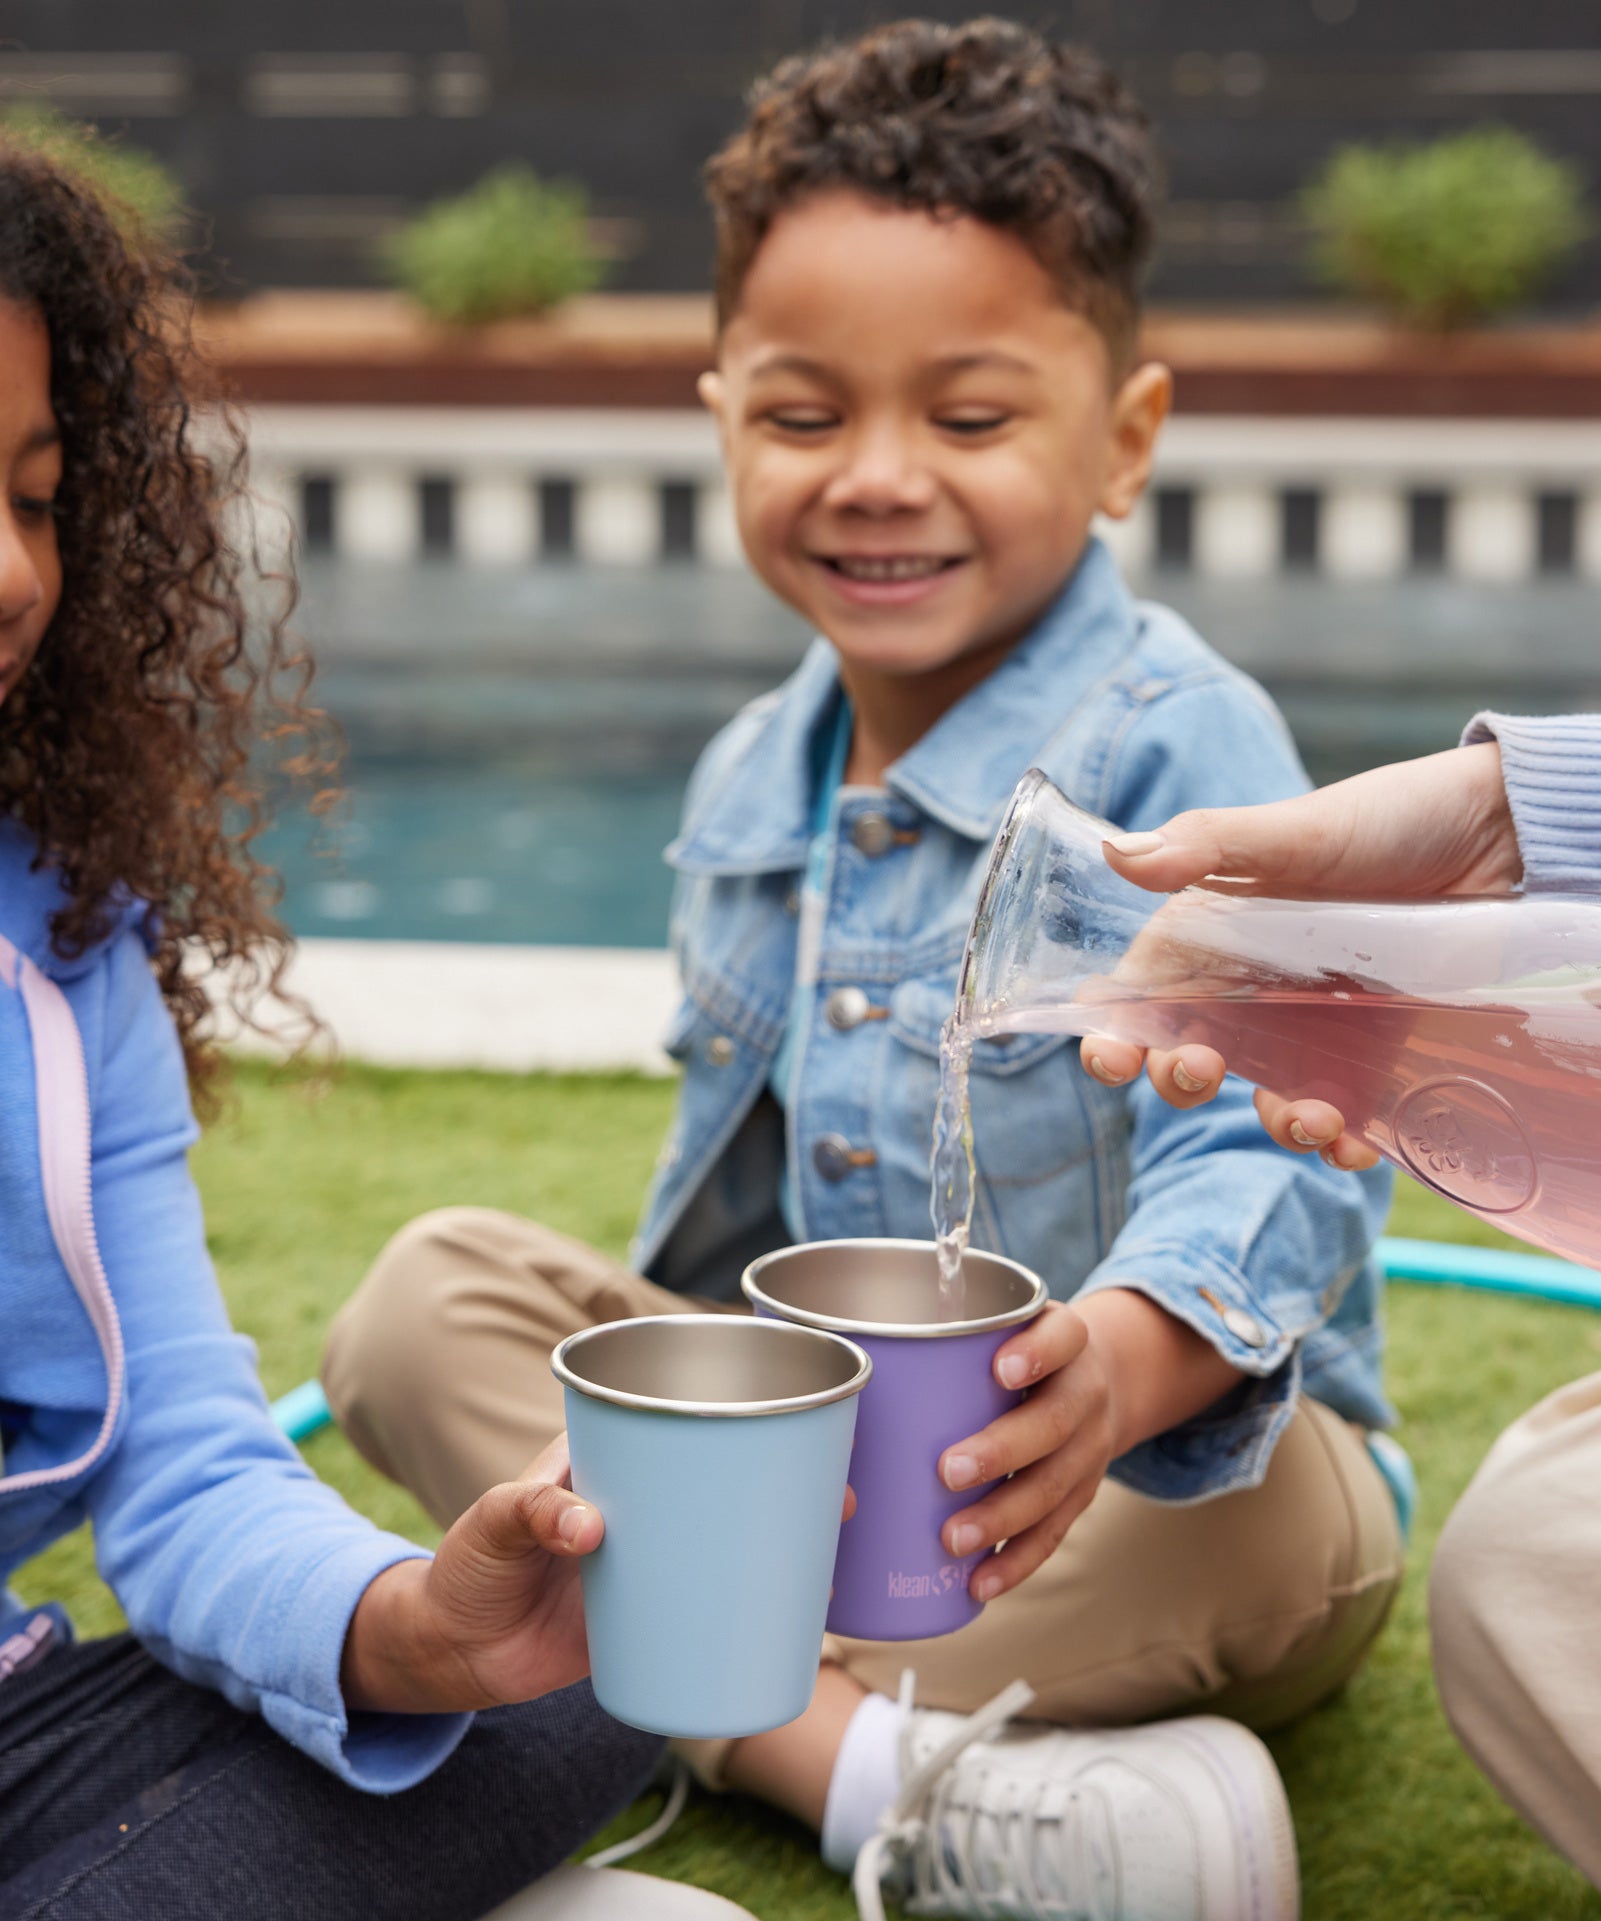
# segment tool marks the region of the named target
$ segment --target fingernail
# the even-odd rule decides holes
[[[1194,1075],[1180,1062],[1175,1062],[1173,1069],[1173,1078],[1178,1087],[1184,1092],[1195,1093],[1203,1091],[1208,1085],[1207,1081]]]
[[[1299,1145],[1310,1148],[1318,1147],[1323,1144],[1320,1138],[1314,1136],[1306,1130],[1299,1120],[1291,1121],[1288,1132],[1291,1138]]]
[[[978,1462],[972,1457],[961,1454],[948,1456],[943,1476],[947,1487],[953,1490],[961,1490],[973,1485],[979,1478]]]
[[[558,1532],[561,1538],[570,1544],[575,1542],[586,1521],[589,1510],[585,1504],[576,1502],[565,1507],[558,1523]]]
[[[953,1529],[950,1538],[950,1551],[957,1556],[963,1556],[979,1548],[982,1542],[982,1531],[978,1525],[969,1523]]]
[[[1028,1361],[1022,1355],[1009,1355],[998,1361],[996,1370],[998,1377],[1003,1385],[1009,1388],[1018,1388],[1024,1384],[1031,1371]]]
[[[1165,845],[1164,836],[1155,832],[1139,832],[1110,837],[1107,843],[1119,854],[1126,857],[1140,857],[1157,851]]]
[[[984,1602],[994,1597],[1000,1590],[1000,1578],[992,1574],[980,1574],[974,1576],[969,1585],[969,1592],[975,1600]]]
[[[1121,1084],[1122,1077],[1112,1072],[1099,1055],[1090,1055],[1088,1064],[1093,1075],[1105,1084],[1115,1086]]]

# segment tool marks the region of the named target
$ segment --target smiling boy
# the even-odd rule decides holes
[[[1132,369],[1128,317],[1113,328],[1064,303],[1052,273],[1007,230],[932,210],[910,220],[905,209],[844,186],[819,188],[774,221],[750,255],[732,239],[724,261],[718,371],[703,376],[700,393],[717,418],[742,540],[757,574],[833,643],[854,717],[846,781],[869,786],[1005,657],[1057,596],[1084,550],[1095,511],[1125,516],[1138,500],[1171,392],[1167,369],[1149,363]]]
[[[992,19],[955,27],[910,21],[785,64],[757,90],[749,122],[707,170],[718,227],[718,355],[701,392],[717,418],[742,540],[755,571],[820,633],[792,679],[736,719],[707,749],[686,797],[672,929],[686,994],[670,1043],[685,1072],[634,1252],[635,1271],[507,1214],[450,1208],[402,1230],[336,1324],[324,1377],[355,1442],[446,1520],[562,1422],[544,1356],[567,1332],[599,1320],[735,1300],[742,1265],[787,1240],[928,1235],[929,1155],[940,1034],[988,849],[1016,780],[1035,763],[1085,806],[1135,831],[1189,808],[1282,797],[1304,778],[1272,705],[1168,610],[1132,601],[1091,523],[1131,511],[1147,479],[1171,379],[1135,354],[1139,278],[1149,246],[1156,171],[1140,111],[1095,59]],[[987,1611],[957,1635],[898,1646],[830,1640],[811,1709],[788,1729],[698,1749],[701,1779],[764,1796],[820,1829],[826,1858],[847,1870],[870,1839],[858,1890],[871,1906],[882,1858],[918,1912],[1283,1921],[1297,1911],[1295,1854],[1284,1792],[1254,1728],[1281,1724],[1331,1693],[1358,1667],[1396,1592],[1403,1557],[1394,1504],[1364,1442],[1389,1416],[1378,1379],[1378,1279],[1367,1254],[1385,1213],[1387,1182],[1275,1154],[1234,1083],[1204,1110],[1177,1114],[1146,1089],[1096,1085],[1059,1037],[1017,1036],[980,1048],[971,1079],[977,1176],[973,1241],[1035,1267],[1058,1303],[999,1351],[997,1376],[1031,1391],[1021,1407],[940,1457],[948,1487],[996,1486],[946,1526],[952,1557],[995,1546],[971,1580]],[[999,1734],[970,1716],[1018,1675],[1035,1689],[1034,1719]],[[925,1706],[890,1699],[904,1661]]]

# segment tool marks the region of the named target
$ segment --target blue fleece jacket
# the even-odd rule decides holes
[[[314,1477],[273,1424],[248,1341],[231,1330],[208,1256],[199,1200],[186,1157],[195,1136],[178,1040],[152,977],[141,915],[131,910],[111,938],[75,962],[52,955],[46,919],[63,898],[53,873],[31,871],[32,847],[15,824],[0,822],[0,1401],[7,1436],[0,1482],[0,1643],[30,1614],[3,1585],[19,1564],[86,1519],[93,1524],[97,1562],[136,1635],[157,1658],[189,1680],[213,1687],[357,1788],[395,1792],[427,1776],[459,1743],[470,1716],[347,1715],[339,1687],[340,1651],[358,1598],[380,1570],[422,1551],[369,1525]]]

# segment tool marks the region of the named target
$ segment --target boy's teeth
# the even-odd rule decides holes
[[[923,578],[940,570],[945,563],[939,557],[921,556],[874,558],[841,556],[834,561],[835,566],[848,577],[864,581],[894,581]]]

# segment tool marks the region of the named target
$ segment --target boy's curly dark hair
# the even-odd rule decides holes
[[[62,438],[63,478],[56,505],[63,580],[61,603],[32,664],[0,711],[0,809],[28,827],[71,898],[52,918],[52,945],[69,959],[104,937],[131,898],[149,905],[157,982],[176,1024],[196,1094],[209,1093],[219,1058],[209,1035],[210,999],[195,958],[226,968],[229,999],[243,1019],[258,992],[279,986],[287,954],[275,876],[250,850],[266,821],[260,743],[273,742],[287,774],[319,777],[333,765],[329,723],[307,700],[312,665],[284,636],[293,587],[256,560],[243,435],[198,364],[189,339],[190,294],[176,261],[125,237],[96,194],[66,171],[0,137],[0,297],[39,312],[49,333],[52,405]]]
[[[1087,51],[1056,44],[1015,22],[983,17],[958,26],[913,19],[877,28],[850,44],[831,44],[785,61],[752,90],[748,123],[710,160],[704,173],[717,227],[716,293],[719,328],[730,320],[757,248],[777,215],[816,191],[842,187],[937,215],[966,215],[1016,234],[1056,279],[1066,299],[1100,327],[1120,364],[1133,347],[1141,275],[1150,250],[1162,180],[1143,111],[1102,62]]]

